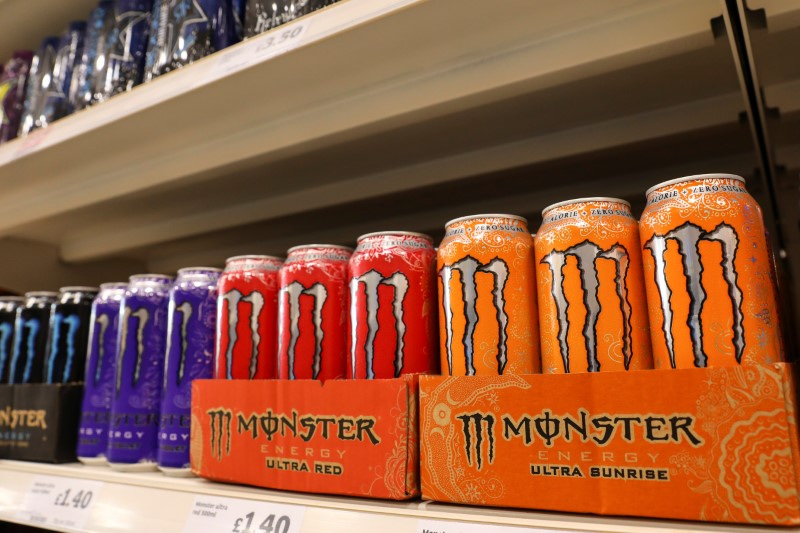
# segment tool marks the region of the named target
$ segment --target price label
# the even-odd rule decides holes
[[[254,38],[235,49],[223,54],[216,63],[216,75],[229,74],[266,59],[286,52],[300,44],[310,24],[308,20],[298,22],[280,27],[274,31]]]
[[[521,533],[525,532],[542,533],[563,533],[564,529],[538,528],[493,525],[483,524],[465,523],[450,521],[424,520],[419,520],[417,533]],[[570,532],[581,532],[581,530],[570,530]]]
[[[17,517],[40,527],[55,526],[60,528],[83,529],[103,484],[103,482],[80,479],[55,476],[35,476],[21,508],[17,513]]]
[[[302,506],[217,497],[198,496],[195,500],[184,528],[185,533],[200,531],[218,533],[297,533],[301,531],[302,522],[306,508]]]

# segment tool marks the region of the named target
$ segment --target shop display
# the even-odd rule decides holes
[[[190,429],[192,393],[192,382],[197,379],[210,379],[213,375],[218,285],[221,270],[203,267],[181,268],[170,292],[166,348],[166,359],[164,365],[164,387],[161,398],[157,461],[159,469],[170,475],[190,475]]]
[[[148,82],[154,79],[166,63],[169,50],[167,48],[167,41],[169,37],[166,25],[169,16],[170,0],[154,0],[150,20],[147,49],[145,57],[145,64],[143,78],[143,82]]]
[[[24,107],[26,86],[33,56],[33,52],[26,50],[20,50],[14,52],[11,58],[6,64],[0,76],[0,144],[13,139],[17,137]]]
[[[17,384],[38,383],[42,382],[48,338],[48,328],[50,320],[51,308],[55,302],[58,294],[54,292],[40,291],[26,292],[24,305],[17,312],[14,336],[15,340],[9,373],[9,384]]]
[[[431,238],[423,234],[399,231],[372,233],[359,237],[356,249],[349,261],[350,289],[349,339],[350,349],[348,377],[373,379],[394,378],[403,374],[424,373],[439,373],[437,311],[434,305],[436,298],[436,256]]]
[[[38,117],[38,127],[45,127],[56,120],[65,116],[72,112],[69,98],[73,72],[76,66],[80,62],[83,52],[83,46],[86,30],[86,23],[82,21],[71,22],[59,41],[51,75],[45,78],[45,82],[42,87],[42,94],[41,111]]]
[[[746,190],[743,177],[725,174],[705,174],[668,181],[647,190],[647,205],[640,220],[645,282],[650,312],[650,326],[656,368],[682,368],[778,362],[782,360],[778,313],[769,252],[761,209]]]
[[[101,0],[98,5],[90,14],[88,20],[82,55],[73,74],[69,100],[73,111],[77,111],[95,103],[100,100],[102,93],[102,84],[106,67],[109,60],[109,36],[115,24],[112,0]]]
[[[244,25],[247,0],[231,0],[234,23],[234,33],[237,42],[242,40],[244,37]]]
[[[13,296],[0,297],[0,385],[5,384],[9,382],[9,369],[11,362],[14,345],[15,324],[17,311],[24,303],[24,298]]]
[[[337,0],[247,0],[244,29],[245,37],[252,37],[329,5],[334,4]]]
[[[222,379],[269,379],[277,377],[278,313],[279,273],[284,260],[276,257],[259,255],[248,255],[227,258],[225,269],[218,283],[219,288],[215,377]]]
[[[543,221],[535,240],[542,364],[544,373],[562,373],[635,370],[653,367],[645,291],[642,271],[638,224],[631,214],[629,202],[611,198],[585,198],[557,203],[542,211]]]
[[[100,292],[93,302],[91,309],[89,343],[85,372],[84,389],[77,447],[77,455],[81,462],[88,464],[105,464],[110,424],[111,405],[115,384],[115,372],[118,341],[118,331],[121,303],[128,283],[105,283],[100,285]]]
[[[290,248],[285,262],[280,272],[280,285],[278,323],[278,369],[280,379],[318,379],[323,381],[345,377],[347,370],[348,349],[347,332],[348,300],[348,262],[353,250],[345,246],[312,244]]]
[[[145,57],[147,50],[150,15],[152,8],[152,0],[115,0],[114,9],[115,25],[109,36],[109,58],[103,82],[103,99],[130,90],[143,81]]]
[[[98,292],[98,288],[88,287],[65,287],[60,290],[58,297],[51,310],[47,355],[45,362],[43,382],[48,384],[78,382],[84,379],[92,303]]]
[[[35,129],[41,126],[40,117],[44,98],[43,87],[45,83],[45,78],[49,79],[52,75],[59,43],[59,39],[55,37],[47,37],[42,42],[32,61],[27,81],[23,113],[20,123],[19,136],[26,135]]]
[[[524,374],[540,372],[539,340],[533,243],[524,218],[512,215],[474,215],[453,220],[447,223],[445,236],[438,250],[441,373],[453,375]]]
[[[157,438],[161,392],[164,385],[163,379],[168,313],[169,292],[172,286],[172,277],[151,274],[133,275],[122,299],[119,329],[116,374],[107,456],[110,466],[120,470],[151,470],[156,469]]]

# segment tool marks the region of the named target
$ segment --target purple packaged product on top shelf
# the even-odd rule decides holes
[[[50,329],[42,382],[50,384],[79,382],[83,380],[88,341],[91,309],[92,302],[97,295],[99,289],[94,287],[62,287],[59,293],[58,300],[52,307],[50,319]]]
[[[170,296],[166,356],[158,438],[158,467],[169,475],[190,475],[190,452],[191,391],[193,379],[212,379],[214,359],[217,297],[218,293],[217,286],[221,270],[203,267],[180,269]]]
[[[114,390],[120,308],[127,283],[105,283],[100,286],[100,292],[92,304],[91,311],[89,341],[85,371],[85,380],[77,448],[77,457],[86,464],[105,464],[112,398]]]
[[[24,107],[26,85],[34,53],[28,50],[20,50],[14,52],[11,58],[7,63],[0,78],[0,143],[14,139],[18,133]]]
[[[267,31],[317,10],[337,2],[339,0],[247,0],[244,28],[244,37],[251,37]]]
[[[4,384],[8,383],[9,377],[9,369],[11,361],[14,344],[14,337],[15,323],[17,311],[24,303],[24,298],[15,296],[4,296],[0,298],[0,384]]]
[[[152,6],[152,0],[115,0],[114,7],[114,14],[115,20],[114,27],[109,36],[109,59],[104,74],[102,99],[106,99],[116,94],[128,91],[142,82]]]
[[[169,294],[172,284],[172,277],[153,274],[131,276],[121,304],[119,323],[117,359],[107,456],[110,466],[120,470],[151,470],[156,468],[158,419],[163,381]]]
[[[38,127],[45,127],[56,120],[70,114],[72,110],[69,100],[70,87],[74,68],[80,60],[83,50],[83,44],[86,28],[86,23],[82,21],[73,21],[60,39],[51,77],[44,79],[50,83],[44,83]]]
[[[56,301],[57,293],[53,292],[37,291],[26,293],[24,305],[18,309],[15,322],[14,345],[9,372],[9,384],[17,384],[38,383],[42,381],[42,377],[48,338],[48,328],[52,304]]]
[[[59,42],[58,37],[48,37],[43,40],[37,53],[33,58],[26,85],[25,98],[22,117],[20,121],[19,136],[26,135],[40,126],[39,119],[43,97],[43,88],[45,77],[51,77]]]
[[[73,73],[69,99],[73,112],[82,109],[96,102],[102,90],[102,82],[108,60],[108,37],[114,26],[113,0],[102,0],[95,9],[91,12],[88,20],[82,55]]]

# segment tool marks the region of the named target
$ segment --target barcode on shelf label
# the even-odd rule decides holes
[[[185,533],[201,531],[215,533],[300,533],[306,507],[304,506],[209,496],[197,496],[191,509],[184,528]]]
[[[508,526],[495,525],[432,520],[419,520],[418,524],[417,533],[521,533],[525,532],[542,533],[563,533],[564,529],[539,528]],[[571,533],[584,531],[569,529]]]
[[[50,527],[69,529],[83,529],[97,499],[103,482],[56,476],[35,476],[27,493],[21,508],[17,512],[17,518],[43,528]]]
[[[299,45],[308,29],[310,21],[301,21],[283,26],[247,41],[242,45],[221,55],[216,64],[216,75],[224,75],[232,73],[269,58],[286,52]]]

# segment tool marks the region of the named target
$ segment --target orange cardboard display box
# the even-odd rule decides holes
[[[797,431],[795,383],[791,364],[590,374],[422,377],[420,383],[421,482],[424,499],[461,503],[590,513],[729,522],[790,525],[800,523],[800,462]]]
[[[411,376],[397,379],[373,380],[330,380],[324,383],[312,380],[199,380],[192,383],[191,462],[193,472],[208,479],[286,490],[364,496],[399,500],[419,496],[418,461],[417,377]]]

